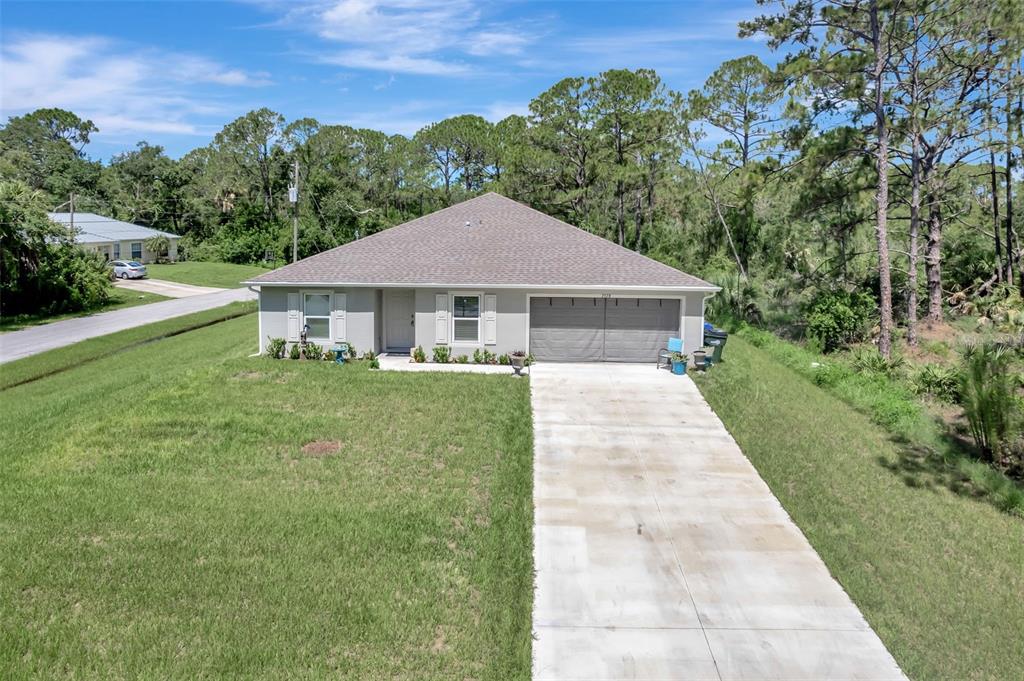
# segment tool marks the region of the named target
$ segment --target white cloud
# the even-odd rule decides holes
[[[509,27],[483,23],[478,3],[468,0],[338,0],[330,3],[315,2],[290,9],[279,23],[308,31],[331,43],[337,43],[344,48],[318,57],[319,61],[349,68],[421,75],[458,76],[472,73],[475,68],[464,58],[518,54],[535,39],[531,34]]]
[[[227,87],[268,85],[269,75],[230,68],[201,56],[127,46],[102,37],[48,34],[24,34],[6,37],[0,54],[0,112],[4,117],[22,114],[41,107],[56,107],[70,110],[95,122],[102,136],[151,133],[184,134],[208,134],[195,118],[223,111],[216,102],[197,98],[193,87],[198,84]]]
[[[481,110],[480,115],[489,121],[495,123],[504,119],[511,115],[528,116],[530,112],[527,104],[499,101],[489,104]]]

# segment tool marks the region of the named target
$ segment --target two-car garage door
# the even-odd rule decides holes
[[[676,299],[545,297],[532,297],[530,301],[530,351],[539,361],[564,361],[656,362],[658,349],[664,348],[669,336],[678,336],[680,321],[680,301]]]

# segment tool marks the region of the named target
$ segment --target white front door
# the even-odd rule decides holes
[[[399,350],[403,351],[413,347],[415,342],[414,325],[414,291],[408,290],[388,290],[385,295],[386,347],[390,350]]]

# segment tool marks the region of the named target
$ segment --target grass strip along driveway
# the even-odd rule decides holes
[[[78,678],[317,677],[439,679],[463,678],[526,679],[530,668],[532,442],[528,382],[501,376],[371,372],[361,363],[352,366],[247,357],[256,333],[256,316],[248,315],[119,353],[3,392],[0,494],[0,679],[58,674]]]
[[[1022,675],[1021,633],[1024,627],[1024,522],[984,502],[934,483],[928,470],[916,475],[901,464],[900,444],[861,413],[776,361],[741,338],[730,338],[724,363],[698,379],[702,392],[743,450],[908,675],[917,679],[1010,679]]]
[[[189,261],[147,265],[147,273],[150,278],[200,286],[223,288],[238,288],[242,286],[241,282],[252,278],[268,271],[267,269],[256,265],[243,265],[228,263]]]

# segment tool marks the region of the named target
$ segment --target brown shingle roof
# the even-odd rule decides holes
[[[717,290],[713,285],[497,194],[488,193],[305,259],[254,278],[252,284],[297,284],[540,287],[642,287]]]

